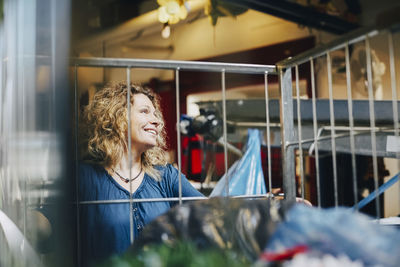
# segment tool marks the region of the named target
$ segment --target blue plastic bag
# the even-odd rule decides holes
[[[260,136],[260,131],[256,129],[248,129],[248,139],[245,153],[241,159],[237,161],[230,167],[228,171],[218,182],[216,186],[211,193],[209,197],[222,196],[227,196],[226,183],[227,185],[226,179],[229,178],[229,196],[248,195],[266,194],[266,189],[262,167],[261,163]]]
[[[299,204],[292,207],[286,215],[285,221],[279,225],[277,229],[268,242],[264,252],[269,253],[277,253],[301,245],[307,246],[309,253],[319,256],[326,254],[336,256],[345,255],[352,260],[361,260],[365,266],[399,266],[400,262],[400,231],[397,229],[377,224],[368,216],[354,212],[350,209],[341,207],[326,209],[320,209]]]

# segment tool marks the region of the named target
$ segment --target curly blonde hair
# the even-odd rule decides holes
[[[121,161],[125,153],[129,152],[127,135],[128,131],[127,96],[127,82],[112,82],[96,93],[91,101],[85,108],[81,117],[79,130],[80,142],[80,156],[82,161],[107,167],[113,167]],[[167,163],[165,150],[166,144],[166,135],[164,125],[164,120],[161,112],[159,96],[155,94],[152,90],[135,84],[131,84],[131,89],[130,98],[132,106],[134,105],[133,95],[138,94],[144,94],[150,99],[154,106],[156,111],[156,116],[161,123],[160,128],[161,129],[157,138],[157,145],[143,153],[141,157],[142,166],[143,170],[153,178],[157,180],[161,180],[160,172],[153,167],[156,165],[164,165]]]

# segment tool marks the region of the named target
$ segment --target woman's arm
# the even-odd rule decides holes
[[[182,194],[183,197],[204,197],[204,195],[192,186],[186,177],[182,172],[181,174]],[[171,165],[167,165],[167,175],[169,175],[172,182],[172,186],[173,194],[176,197],[180,196],[179,195],[179,172],[176,168]]]

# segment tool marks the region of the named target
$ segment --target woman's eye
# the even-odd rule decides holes
[[[149,113],[148,109],[143,109],[139,112],[147,114],[148,113]]]

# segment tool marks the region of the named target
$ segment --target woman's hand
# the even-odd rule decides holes
[[[284,195],[281,188],[273,188],[272,187],[271,192],[274,196],[274,198],[281,200],[285,199],[284,198]],[[311,202],[306,199],[303,199],[299,197],[296,197],[296,201],[297,203],[301,203],[305,204],[309,206],[312,206]]]

